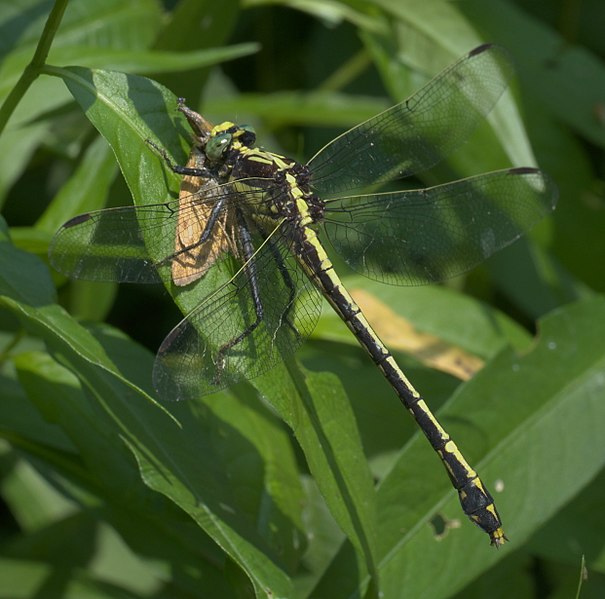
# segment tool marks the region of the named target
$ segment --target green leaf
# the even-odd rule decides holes
[[[178,427],[176,417],[171,417],[118,371],[98,342],[56,305],[42,305],[39,288],[26,287],[23,278],[29,258],[4,241],[2,252],[13,265],[13,269],[3,269],[0,278],[0,304],[17,315],[29,331],[45,340],[52,354],[79,377],[95,403],[83,402],[71,379],[62,376],[56,382],[64,388],[51,393],[30,387],[31,397],[44,402],[45,410],[51,410],[48,416],[67,427],[71,437],[82,453],[89,456],[90,467],[100,481],[118,497],[123,493],[125,479],[131,487],[139,477],[132,461],[124,459],[124,442],[137,458],[144,480],[151,483],[191,516],[246,572],[258,589],[272,589],[278,596],[289,596],[290,583],[284,570],[278,565],[280,549],[271,547],[272,526],[256,531],[257,511],[251,513],[245,497],[232,494],[234,488],[227,474],[222,438],[209,436],[210,431],[219,430],[217,416],[210,410],[205,410],[205,433],[200,430],[201,419],[191,419],[188,406],[175,406],[175,412],[182,421]],[[288,471],[283,468],[286,451],[277,444],[280,468],[272,469],[273,474]],[[41,371],[32,360],[25,360],[21,367],[33,368],[36,379],[27,379],[33,384]],[[70,404],[61,409],[56,401],[49,403],[49,398],[62,398]],[[256,446],[248,443],[250,457],[260,455]],[[260,486],[257,506],[263,506],[264,486]],[[268,514],[270,523],[281,513],[277,510]],[[259,437],[263,442],[276,434],[262,433]],[[288,499],[288,505],[299,507],[300,501]],[[286,504],[276,495],[276,503],[283,509]],[[241,408],[233,408],[234,415],[245,414]],[[17,281],[24,291],[14,292]],[[227,438],[227,447],[233,446],[233,438]],[[234,431],[235,438],[239,439],[241,433]],[[283,487],[294,489],[291,482]],[[54,371],[46,370],[46,377]],[[283,526],[276,526],[281,533]]]
[[[249,7],[256,7],[271,4],[279,4],[305,12],[334,26],[341,24],[343,21],[347,21],[363,29],[373,30],[381,30],[385,27],[383,21],[370,14],[371,11],[361,3],[344,2],[332,0],[245,0],[245,5]]]
[[[104,139],[98,138],[87,149],[75,172],[57,195],[37,222],[37,228],[52,234],[64,223],[66,219],[81,213],[101,208],[105,206],[110,187],[116,175],[115,159]]]
[[[516,60],[521,78],[529,93],[538,99],[543,108],[594,144],[605,147],[605,127],[597,125],[599,107],[603,107],[603,96],[602,91],[605,86],[605,67],[602,60],[584,48],[576,48],[569,44],[562,49],[565,40],[555,31],[533,19],[513,4],[499,0],[490,3],[488,9],[485,2],[474,0],[466,0],[460,5],[480,27],[499,39],[509,48]]]
[[[284,124],[334,126],[351,127],[375,115],[389,107],[389,103],[382,99],[331,92],[320,91],[308,93],[286,92],[277,92],[273,94],[241,94],[236,97],[208,98],[205,105],[208,112],[225,115],[243,113],[263,117],[271,126],[276,127]]]
[[[599,298],[560,309],[541,322],[537,344],[532,351],[521,356],[505,349],[472,380],[462,387],[438,416],[493,491],[507,534],[512,542],[502,552],[518,547],[587,484],[605,464],[604,454],[594,451],[594,439],[600,437],[605,429],[605,405],[600,399],[605,382],[605,342],[594,324],[605,318],[605,300]],[[398,461],[378,489],[381,551],[379,570],[385,596],[447,597],[487,570],[499,558],[497,553],[485,551],[478,539],[478,532],[465,521],[458,524],[460,508],[452,490],[448,488],[424,439],[418,437],[402,451]],[[317,596],[348,596],[354,590],[354,581],[347,581],[345,573],[350,566],[351,553],[343,549],[317,590]],[[452,526],[441,539],[436,534],[431,520],[437,515]],[[443,578],[435,578],[434,572],[444,572]]]
[[[165,150],[173,163],[184,164],[191,140],[188,126],[177,109],[177,100],[174,95],[161,85],[149,79],[121,73],[82,69],[78,67],[55,70],[56,74],[63,77],[68,87],[92,123],[106,139],[113,151],[136,204],[154,204],[166,201],[177,195],[181,178],[170,170],[163,159],[146,141],[150,140]],[[184,314],[189,313],[209,291],[216,288],[215,274],[220,277],[225,273],[218,272],[209,274],[191,288],[177,288],[167,275],[164,282]],[[173,224],[167,221],[163,226],[166,230],[157,230],[148,243],[157,246],[158,240],[171,239]]]
[[[301,369],[293,359],[287,362],[288,375],[277,378],[273,372],[254,381],[255,385],[292,429],[305,455],[309,469],[334,518],[364,559],[367,569],[375,574],[376,539],[375,495],[372,481],[349,401],[335,377],[327,373],[313,373]]]
[[[119,70],[124,72],[141,73],[172,73],[210,66],[232,60],[255,53],[259,48],[258,44],[252,43],[247,43],[229,47],[211,48],[186,52],[173,52],[153,50],[143,51],[134,51],[127,49],[98,48],[85,46],[77,47],[60,48],[49,55],[49,63],[58,66],[69,65],[77,62],[79,66],[96,67],[101,67],[106,70]]]
[[[49,406],[62,426],[66,426],[83,455],[88,456],[89,465],[96,478],[118,499],[123,493],[125,479],[129,481],[127,487],[132,487],[138,475],[131,460],[124,460],[124,441],[139,460],[144,480],[161,480],[162,491],[187,512],[241,565],[261,588],[273,588],[287,596],[285,577],[266,555],[267,548],[260,550],[265,544],[250,525],[249,515],[245,515],[240,504],[233,510],[227,508],[229,502],[239,501],[231,495],[233,488],[225,479],[225,473],[218,468],[217,455],[200,430],[199,424],[189,417],[181,429],[131,384],[123,380],[91,337],[63,313],[51,307],[37,310],[4,298],[4,305],[19,314],[29,328],[46,339],[52,352],[84,381],[95,401],[94,406],[88,406],[81,396],[67,393],[65,389],[51,393],[31,392],[33,398],[63,397],[71,404],[62,409],[56,404]]]
[[[55,301],[55,290],[47,270],[37,257],[16,249],[12,246],[4,219],[0,218],[0,273],[0,295],[5,295],[19,301],[23,301],[35,306],[41,306]]]
[[[541,530],[532,537],[528,543],[528,550],[543,558],[570,565],[577,564],[584,556],[591,571],[598,571],[605,576],[605,554],[603,550],[602,532],[605,528],[605,518],[600,507],[605,500],[605,470],[601,470],[594,480],[576,497],[550,520]]]
[[[527,346],[528,338],[527,333],[510,318],[488,306],[466,295],[461,294],[445,287],[434,286],[412,287],[399,287],[386,285],[357,276],[351,276],[344,279],[347,289],[355,295],[359,292],[372,295],[388,313],[377,313],[375,317],[384,319],[384,323],[377,323],[377,328],[383,327],[385,332],[376,331],[383,337],[394,334],[393,328],[397,326],[393,319],[397,316],[401,316],[414,325],[418,332],[429,334],[483,358],[491,357],[507,343],[517,347]],[[312,337],[357,345],[356,339],[333,311],[329,310],[323,316]],[[372,324],[372,314],[366,314]],[[391,349],[398,349],[390,343]]]

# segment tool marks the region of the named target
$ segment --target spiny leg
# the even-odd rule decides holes
[[[220,384],[221,373],[225,367],[226,353],[235,346],[242,342],[246,338],[259,326],[265,316],[259,289],[256,265],[253,259],[255,250],[248,227],[241,212],[237,209],[236,213],[239,239],[241,240],[242,250],[242,256],[244,263],[244,271],[247,275],[255,310],[256,317],[254,321],[250,324],[238,335],[218,349],[216,359],[216,372],[214,384]]]
[[[174,163],[164,148],[161,147],[151,140],[147,138],[146,143],[155,150],[166,163],[169,169],[178,174],[183,175],[196,177],[211,178],[213,175],[208,169],[204,168],[182,166]]]
[[[288,303],[282,315],[283,319],[299,340],[300,337],[300,333],[291,319],[290,314],[294,308],[294,304],[296,297],[296,289],[294,282],[279,250],[271,238],[267,240],[268,245],[274,260],[277,266],[284,283],[288,290]],[[258,227],[263,237],[268,238],[267,233],[260,227]]]
[[[190,251],[198,247],[210,239],[220,216],[223,211],[225,202],[225,198],[221,197],[212,208],[209,218],[199,239],[195,242],[182,248],[168,256],[158,263],[158,266],[162,266],[168,264],[181,255]]]

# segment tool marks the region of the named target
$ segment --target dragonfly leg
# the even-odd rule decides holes
[[[159,146],[151,140],[147,138],[146,143],[156,151],[163,159],[171,170],[177,174],[198,177],[210,178],[214,175],[207,169],[197,167],[197,168],[178,165],[171,160],[165,149]]]
[[[297,338],[299,338],[300,334],[290,316],[293,309],[296,296],[296,289],[294,283],[281,255],[273,243],[269,241],[270,250],[277,265],[285,285],[288,289],[288,303],[282,315],[283,320],[290,328]]]
[[[192,250],[198,247],[207,241],[211,237],[217,222],[224,208],[225,198],[220,198],[213,207],[203,231],[199,239],[193,243],[180,249],[166,257],[156,264],[157,267],[163,266],[170,263],[179,256]]]
[[[291,329],[297,339],[300,338],[300,333],[296,327],[290,316],[293,309],[296,296],[296,288],[289,271],[287,268],[282,255],[277,248],[268,234],[261,226],[257,224],[259,231],[267,241],[270,250],[284,283],[288,290],[288,302],[281,316],[283,320]]]
[[[251,334],[260,324],[264,317],[264,311],[260,294],[256,266],[253,257],[255,252],[249,229],[240,211],[237,210],[238,233],[242,244],[242,257],[244,261],[244,269],[248,277],[248,283],[250,286],[256,317],[254,321],[247,326],[245,330],[218,349],[215,362],[217,369],[214,379],[214,384],[220,384],[221,375],[226,366],[226,354],[234,347],[240,343]]]

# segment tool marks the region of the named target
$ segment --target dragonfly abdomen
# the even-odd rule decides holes
[[[463,511],[470,519],[489,535],[493,545],[499,546],[506,540],[499,515],[496,509],[493,499],[476,472],[471,468],[454,442],[435,417],[421,396],[411,384],[379,337],[374,331],[357,304],[348,292],[333,268],[332,264],[314,230],[302,226],[303,233],[298,254],[305,269],[315,284],[340,316],[381,371],[405,407],[415,419],[441,460],[458,494]]]

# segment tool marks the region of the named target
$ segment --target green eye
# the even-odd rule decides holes
[[[209,140],[206,146],[206,154],[210,160],[215,161],[219,159],[222,155],[224,151],[229,145],[232,139],[232,135],[228,133],[223,133]]]

